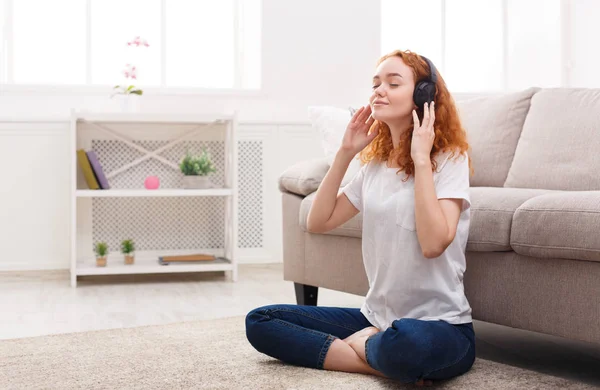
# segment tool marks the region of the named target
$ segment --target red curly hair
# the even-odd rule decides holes
[[[456,153],[461,154],[468,151],[469,147],[466,133],[462,126],[454,100],[450,94],[442,77],[438,72],[437,76],[435,102],[435,122],[434,127],[435,137],[431,153],[432,171],[438,167],[434,158],[439,152],[452,151],[450,158]],[[387,124],[376,120],[369,131],[373,131],[379,126],[379,133],[376,137],[360,154],[361,162],[366,163],[374,159],[380,162],[386,162],[390,157],[395,158],[399,166],[399,172],[404,171],[406,175],[405,181],[414,175],[414,163],[411,157],[411,141],[415,122],[411,122],[410,128],[401,135],[398,148],[394,150],[390,130]],[[405,64],[412,68],[415,84],[429,76],[429,68],[426,62],[417,54],[408,50],[404,51],[397,50],[383,56],[378,60],[377,65],[390,57],[397,56],[401,58]],[[425,111],[423,107],[417,107],[417,114],[421,122]],[[469,165],[472,174],[471,160],[469,156]]]

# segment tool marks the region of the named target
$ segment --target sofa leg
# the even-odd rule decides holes
[[[298,283],[294,283],[296,299],[298,305],[302,305],[317,306],[318,291],[318,287],[311,286]]]

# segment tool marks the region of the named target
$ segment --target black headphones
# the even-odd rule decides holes
[[[428,65],[430,72],[430,76],[427,78],[418,82],[415,86],[413,96],[413,100],[417,107],[423,109],[425,102],[429,103],[435,100],[436,87],[437,77],[437,70],[431,61],[427,58],[423,56],[420,56]]]

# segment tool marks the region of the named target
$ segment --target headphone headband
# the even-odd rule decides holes
[[[424,56],[419,56],[426,62],[428,66],[430,75],[429,76],[430,81],[435,84],[437,83],[437,70],[433,64],[428,58]]]

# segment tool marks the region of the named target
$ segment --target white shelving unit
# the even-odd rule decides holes
[[[237,281],[237,242],[238,212],[237,185],[238,147],[236,134],[237,114],[213,116],[101,113],[73,111],[71,117],[71,225],[71,287],[77,287],[77,276],[92,275],[142,274],[220,271],[227,271],[232,281]],[[165,198],[170,197],[225,197],[224,230],[224,249],[204,248],[136,251],[135,264],[125,265],[119,248],[110,248],[106,267],[97,267],[94,252],[92,202],[99,198]],[[113,188],[105,190],[89,190],[77,161],[76,149],[90,150],[92,140],[100,137],[120,141],[143,155],[110,172],[105,172],[110,183],[112,177],[124,174],[144,161],[154,159],[174,170],[179,169],[177,164],[163,157],[159,153],[210,129],[213,133],[223,129],[224,149],[224,188],[216,188],[193,190],[174,188],[150,190],[142,188]],[[165,265],[159,264],[158,257],[165,255],[193,254],[204,253],[217,255],[217,260],[190,264],[181,263]],[[158,129],[163,141],[169,141],[156,150],[148,150],[135,141],[139,139],[153,139],[151,133],[143,126],[153,126]],[[172,134],[167,127],[171,125],[180,126],[179,131]]]

